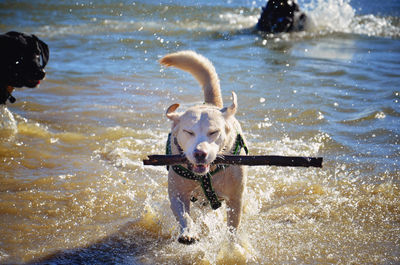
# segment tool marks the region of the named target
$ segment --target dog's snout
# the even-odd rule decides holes
[[[43,69],[41,69],[35,72],[35,78],[36,80],[40,80],[44,79],[44,78],[46,74],[45,70]]]
[[[207,153],[201,150],[197,149],[194,150],[194,155],[195,159],[199,162],[201,162],[205,161],[205,159],[207,155]]]

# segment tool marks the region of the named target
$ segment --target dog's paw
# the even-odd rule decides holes
[[[194,237],[186,236],[183,235],[179,237],[178,240],[179,243],[187,245],[191,245],[197,242],[198,240],[198,239]]]

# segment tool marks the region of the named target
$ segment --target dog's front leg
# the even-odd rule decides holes
[[[227,211],[227,215],[228,227],[230,231],[235,231],[239,226],[241,217],[242,209],[242,194],[238,194],[236,198],[230,198],[227,202],[227,207],[228,207]]]
[[[189,215],[190,211],[190,201],[185,198],[179,194],[174,192],[169,192],[169,197],[171,205],[171,209],[180,225],[181,230],[181,234],[188,227],[189,219],[188,221],[187,215]]]
[[[180,235],[178,241],[184,244],[192,244],[196,241],[197,237],[194,235],[192,230],[193,222],[190,216],[190,207],[191,185],[185,185],[183,179],[177,179],[173,176],[169,177],[168,189],[169,197],[171,205],[171,209],[180,226]]]
[[[230,186],[227,190],[228,195],[227,206],[227,222],[230,231],[234,231],[238,228],[240,223],[243,205],[243,197],[247,180],[247,168],[242,167],[238,167],[235,171],[233,166],[232,169],[232,176],[230,180]]]

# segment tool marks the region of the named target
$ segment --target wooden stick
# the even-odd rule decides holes
[[[279,166],[302,167],[317,167],[321,168],[323,159],[322,157],[306,157],[284,156],[273,156],[261,155],[257,156],[253,155],[226,155],[222,157],[218,157],[214,160],[213,164],[231,164],[238,165],[261,166]],[[166,165],[187,164],[188,162],[184,155],[149,155],[147,160],[143,160],[144,165],[150,165],[159,166]]]

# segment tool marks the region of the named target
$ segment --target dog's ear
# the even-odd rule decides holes
[[[180,105],[176,103],[174,104],[169,107],[168,108],[166,112],[166,116],[173,121],[174,121],[174,126],[178,123],[180,116],[180,114],[175,112],[175,111]]]
[[[221,110],[224,114],[226,118],[228,118],[235,115],[237,110],[237,98],[236,93],[232,91],[232,102],[231,106],[225,108]]]

